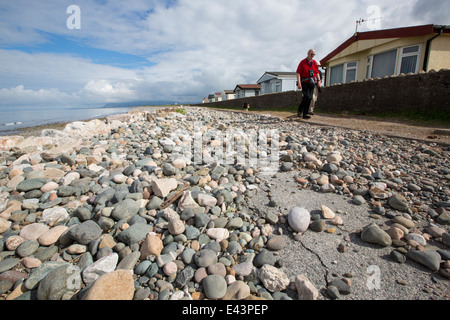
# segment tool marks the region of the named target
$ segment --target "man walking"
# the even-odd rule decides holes
[[[310,112],[309,107],[313,98],[314,91],[316,80],[319,87],[320,87],[321,83],[320,75],[317,62],[313,59],[315,55],[315,50],[311,48],[308,52],[307,58],[303,59],[299,64],[297,70],[297,81],[298,89],[302,91],[302,100],[298,108],[298,116],[304,119],[308,119],[312,118],[308,115]]]

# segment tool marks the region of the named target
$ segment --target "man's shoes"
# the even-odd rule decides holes
[[[307,115],[302,117],[304,119],[310,119],[311,117]]]
[[[307,113],[310,115],[314,115],[314,113],[312,112]]]

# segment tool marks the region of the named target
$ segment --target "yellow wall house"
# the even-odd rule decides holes
[[[437,71],[450,68],[450,26],[436,25],[426,25],[373,31],[356,33],[346,41],[320,61],[322,67],[326,69],[326,85],[371,79],[395,75],[413,73],[417,74],[422,70],[426,72],[432,69]]]

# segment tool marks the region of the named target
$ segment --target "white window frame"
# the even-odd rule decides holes
[[[327,74],[327,83],[331,85],[335,84],[338,84],[339,82],[338,83],[334,83],[332,84],[331,81],[331,77],[332,69],[336,67],[338,67],[344,64],[337,64],[339,65],[331,66],[329,68],[329,72]],[[344,73],[345,65],[343,68],[343,79],[344,77]],[[345,83],[343,82],[344,81],[340,82],[341,83]]]
[[[266,82],[262,82],[261,85],[261,90],[262,94],[267,93],[267,89],[266,88],[267,84]]]
[[[279,80],[275,81],[275,93],[281,92],[282,90],[282,81],[278,79]]]
[[[367,57],[366,62],[365,77],[366,79],[370,79],[372,76],[373,55],[371,55]]]
[[[275,79],[271,79],[270,83],[270,87],[269,91],[270,93],[274,93],[275,91],[275,85],[276,87],[275,83]]]
[[[358,77],[358,67],[359,63],[356,59],[355,61],[346,62],[344,63],[329,67],[330,72],[328,72],[327,79],[327,83],[331,83],[331,72],[332,68],[337,67],[343,65],[343,78],[341,82],[339,83],[343,84],[347,83],[347,71],[349,70],[356,69],[355,77],[356,78],[351,80],[357,81]],[[356,63],[356,65],[351,67],[347,67],[349,66],[347,65],[352,63]]]
[[[357,81],[358,75],[358,61],[353,61],[349,62],[346,62],[344,66],[343,83],[348,83],[347,80],[347,71],[349,70],[353,70],[353,68],[356,72],[355,75],[355,79],[353,79],[351,80]],[[356,65],[351,67],[350,67],[347,65],[352,63],[356,63]]]
[[[414,72],[416,75],[419,71],[420,57],[421,57],[422,49],[422,45],[420,44],[413,44],[415,45],[410,45],[397,48],[397,53],[395,69],[395,75],[399,75],[400,73],[402,63],[402,59],[405,57],[417,55],[417,61],[416,68]],[[380,52],[376,54],[369,55],[366,60],[366,79],[368,79],[372,78],[373,57],[376,55],[384,53],[385,52]],[[410,53],[403,53],[404,48],[410,48],[412,47],[418,47],[418,51]],[[367,67],[369,67],[369,74],[367,74]]]
[[[370,75],[372,79],[373,78],[373,74],[372,76],[373,70],[373,64],[374,58],[375,56],[383,54],[396,50],[396,55],[394,69],[394,75],[397,75],[397,67],[398,63],[399,51],[400,48],[396,47],[398,48],[392,49],[391,49],[376,53],[376,54],[371,55],[372,59],[371,57]]]
[[[410,45],[402,47],[399,48],[398,58],[397,62],[396,75],[399,75],[400,73],[401,68],[402,64],[402,59],[405,57],[413,56],[417,56],[417,59],[416,68],[414,71],[415,74],[417,74],[419,70],[419,63],[421,55],[422,49],[422,45],[420,44],[416,44],[414,45]],[[403,50],[408,48],[412,48],[413,47],[418,47],[418,51],[409,53],[403,53]]]

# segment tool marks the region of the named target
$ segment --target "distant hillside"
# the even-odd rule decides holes
[[[173,101],[166,101],[160,100],[162,101],[135,101],[127,102],[113,103],[109,103],[105,104],[102,108],[119,108],[128,107],[149,106],[170,105],[183,104]]]

